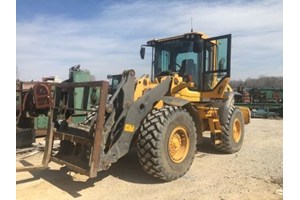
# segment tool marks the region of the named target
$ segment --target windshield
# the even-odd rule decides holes
[[[198,84],[199,78],[199,72],[201,61],[201,52],[193,52],[194,41],[189,40],[185,39],[179,39],[177,40],[173,40],[160,43],[156,45],[155,51],[155,55],[154,72],[155,76],[159,76],[169,74],[173,72],[177,72],[181,75],[191,75],[193,83]]]
[[[231,34],[204,39],[193,34],[183,37],[171,39],[169,40],[149,41],[150,46],[154,47],[154,50],[152,66],[152,73],[155,77],[172,75],[175,72],[183,78],[183,82],[193,82],[195,86],[189,89],[195,89],[203,91],[208,91],[213,89],[225,78],[230,76],[231,41]]]

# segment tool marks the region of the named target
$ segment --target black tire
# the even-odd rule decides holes
[[[173,106],[165,106],[160,109],[153,109],[146,117],[141,126],[137,144],[139,160],[143,168],[148,174],[165,181],[172,181],[184,175],[189,169],[193,161],[195,155],[197,138],[195,124],[190,114],[184,108]],[[178,149],[178,145],[174,145],[173,141],[181,141]],[[178,140],[179,134],[181,139]]]
[[[239,108],[234,106],[231,106],[229,110],[228,115],[227,121],[226,123],[222,125],[222,130],[221,137],[222,143],[214,145],[216,149],[220,150],[221,152],[228,153],[233,153],[238,152],[241,148],[243,143],[244,137],[244,121],[243,116]],[[212,141],[214,141],[214,135],[212,135]]]

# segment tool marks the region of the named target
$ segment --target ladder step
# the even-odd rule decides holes
[[[213,121],[214,123],[219,122],[219,119],[213,119]]]

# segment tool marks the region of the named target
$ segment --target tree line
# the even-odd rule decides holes
[[[248,78],[244,81],[240,80],[232,80],[231,79],[230,84],[233,89],[235,89],[240,86],[241,86],[244,88],[270,88],[283,89],[283,77],[281,76],[277,77],[271,76],[261,76],[258,78]]]

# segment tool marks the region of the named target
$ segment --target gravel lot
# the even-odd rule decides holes
[[[276,119],[252,119],[251,123],[246,126],[245,133],[244,143],[240,151],[235,154],[222,154],[213,149],[210,145],[208,141],[200,146],[198,146],[198,150],[192,166],[186,175],[172,182],[161,182],[147,175],[140,166],[136,153],[133,151],[113,165],[110,169],[99,173],[97,178],[88,180],[86,176],[67,171],[69,170],[64,167],[51,162],[49,170],[33,172],[22,172],[16,173],[16,195],[17,199],[75,199],[128,199],[152,199],[176,200],[207,199],[212,200],[249,199],[258,200],[283,199],[282,195],[283,173],[283,156],[282,145],[283,121]],[[17,161],[16,166],[28,164],[39,164],[43,154],[39,153],[35,155],[27,158],[21,163]]]

